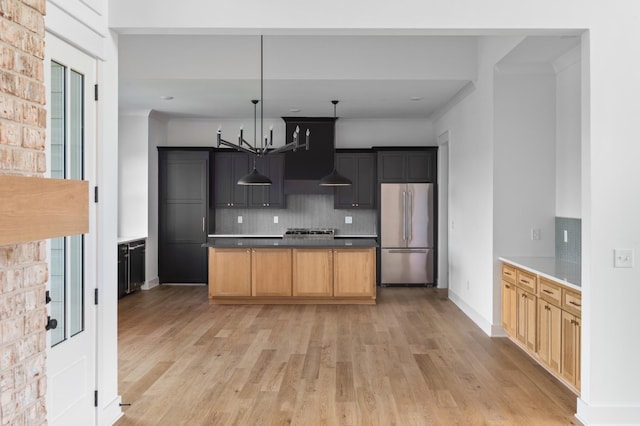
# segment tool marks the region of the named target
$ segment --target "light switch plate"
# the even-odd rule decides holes
[[[532,228],[531,231],[531,240],[540,240],[541,238],[541,229],[537,228]]]
[[[633,251],[630,249],[614,249],[614,268],[633,268]]]
[[[345,216],[345,224],[351,224],[352,222],[352,216]]]
[[[243,222],[243,218],[240,214],[238,217],[237,215],[237,222],[238,224],[242,224]]]
[[[273,216],[273,223],[276,224],[280,221],[279,220],[278,216]]]

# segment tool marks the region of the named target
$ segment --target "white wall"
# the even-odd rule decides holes
[[[148,220],[146,254],[146,284],[145,289],[155,286],[158,282],[158,201],[158,151],[156,147],[166,145],[167,131],[167,118],[152,111],[149,118],[148,159]]]
[[[556,185],[555,134],[555,74],[518,74],[497,72],[495,76],[494,99],[494,177],[493,181],[494,193],[493,203],[494,251],[496,258],[500,256],[553,256],[555,248],[555,189]],[[531,240],[531,228],[541,230],[540,240]]]
[[[436,133],[441,134],[449,130],[449,297],[488,334],[492,333],[494,303],[493,280],[493,176],[494,154],[493,133],[494,113],[494,65],[520,41],[520,37],[506,38],[488,37],[480,40],[478,52],[478,77],[475,90],[462,101],[454,106],[436,122]]]
[[[336,123],[336,148],[370,148],[374,146],[436,146],[434,127],[430,121],[409,119],[408,120],[338,119]],[[170,146],[215,146],[217,128],[221,126],[223,139],[235,142],[241,124],[243,126],[245,139],[253,143],[253,117],[242,120],[188,119],[173,118],[168,121],[167,132],[167,139],[163,144]],[[266,131],[273,124],[274,136],[274,146],[282,146],[284,139],[285,125],[283,120],[279,118],[273,119],[265,118],[263,127]],[[313,135],[311,135],[311,143],[313,146]]]
[[[148,179],[149,173],[148,167],[149,143],[149,111],[133,113],[121,113],[119,118],[118,137],[118,233],[119,237],[138,237],[143,238],[147,237],[148,221],[148,193],[149,183]]]
[[[581,143],[582,139],[581,128],[581,82],[580,49],[576,48],[561,57],[554,65],[556,72],[556,179],[556,216],[562,217],[581,218]]]

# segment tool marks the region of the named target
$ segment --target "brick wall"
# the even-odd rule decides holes
[[[46,322],[45,285],[47,280],[46,245],[44,241],[0,247],[0,425],[35,425],[46,424],[45,396],[46,392],[45,360],[46,338],[44,327]],[[0,173],[42,176],[46,168],[45,148],[46,124],[44,74],[44,24],[45,0],[0,0]]]

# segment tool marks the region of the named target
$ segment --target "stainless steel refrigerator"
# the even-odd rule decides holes
[[[391,184],[383,183],[381,189],[381,262],[380,281],[381,285],[407,284],[422,284],[427,285],[434,284],[434,261],[435,257],[434,236],[434,185],[426,183]]]

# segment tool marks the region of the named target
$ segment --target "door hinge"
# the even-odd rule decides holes
[[[99,194],[98,186],[95,186],[94,189],[94,202],[98,204]]]
[[[99,301],[99,292],[98,288],[95,288],[94,291],[94,304],[97,305],[98,305]]]
[[[94,393],[94,407],[98,407],[98,390],[95,390]]]
[[[95,84],[94,87],[94,100],[97,101],[99,100],[99,93],[98,84]]]

